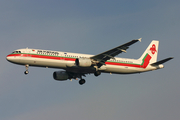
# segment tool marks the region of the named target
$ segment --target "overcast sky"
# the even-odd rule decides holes
[[[180,78],[179,61],[180,57],[179,53],[180,37],[179,30],[180,32],[180,0],[174,0],[87,0],[9,0],[1,0],[0,3],[0,86],[0,119],[3,120],[178,120],[180,117]],[[34,48],[92,54],[97,54],[140,37],[143,37],[142,41],[131,46],[126,53],[122,53],[117,57],[133,58],[138,59],[152,40],[160,40],[158,61],[168,57],[175,57],[174,59],[164,64],[166,68],[158,70],[139,74],[127,75],[118,75],[102,74],[98,77],[91,75],[87,75],[86,80],[86,84],[80,86],[76,80],[59,82],[54,80],[52,74],[58,69],[48,69],[44,68],[30,67],[28,75],[24,75],[25,67],[13,64],[6,61],[6,56],[16,49],[29,47]]]

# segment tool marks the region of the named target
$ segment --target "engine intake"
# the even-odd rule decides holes
[[[87,58],[78,58],[75,60],[75,64],[80,67],[89,67],[93,64],[92,63],[91,59]]]
[[[67,72],[63,71],[55,71],[53,74],[53,78],[56,80],[60,81],[64,81],[68,79],[69,79],[69,74],[68,76]]]

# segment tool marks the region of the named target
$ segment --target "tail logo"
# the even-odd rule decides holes
[[[157,53],[156,48],[155,44],[154,43],[150,49],[151,53],[154,54],[155,54],[156,51]]]

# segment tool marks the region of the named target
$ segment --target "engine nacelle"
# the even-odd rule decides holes
[[[80,67],[90,67],[92,64],[91,60],[88,58],[78,58],[75,60],[75,64]]]
[[[53,78],[56,80],[60,81],[64,81],[68,79],[69,78],[69,74],[68,76],[67,72],[63,71],[55,71],[53,74]]]

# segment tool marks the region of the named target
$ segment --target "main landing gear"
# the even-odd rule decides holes
[[[82,79],[82,75],[78,78],[80,78],[79,83],[81,85],[85,84],[86,80],[85,82],[85,79]],[[97,71],[95,72],[94,73],[94,74],[96,77],[100,75],[101,75],[101,71]]]
[[[100,71],[96,71],[95,73],[94,71],[94,74],[96,77],[102,74],[101,73]]]
[[[80,81],[79,79],[79,84],[82,85],[86,82],[85,79],[81,79]]]
[[[26,66],[25,64],[26,70],[24,73],[26,76],[29,72],[28,69],[29,67],[28,63]]]

